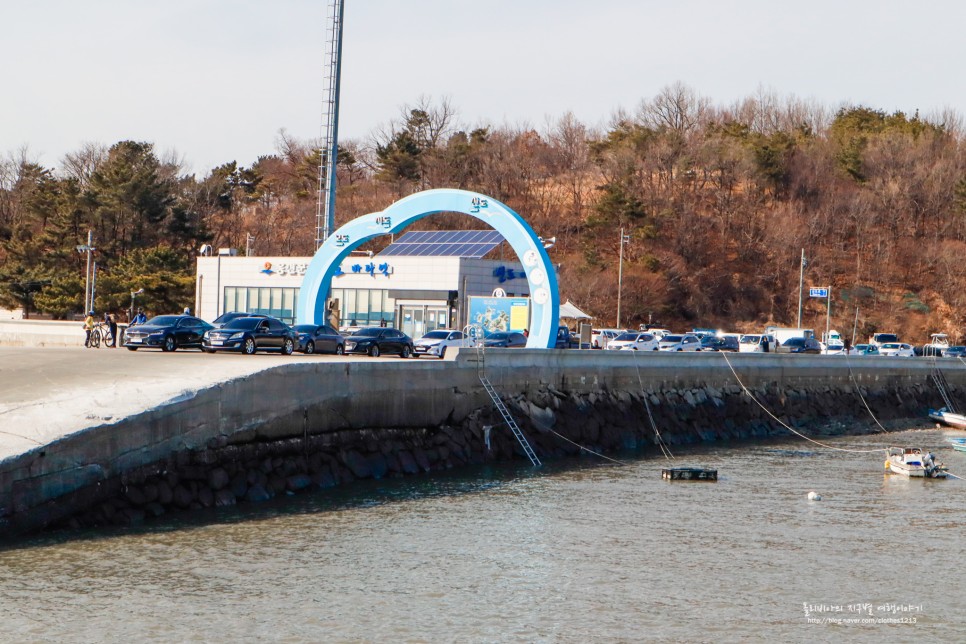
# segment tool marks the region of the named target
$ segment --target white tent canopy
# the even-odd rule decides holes
[[[594,318],[582,311],[568,300],[569,301],[559,306],[559,318],[564,319],[583,320],[591,320]]]

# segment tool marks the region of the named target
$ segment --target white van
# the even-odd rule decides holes
[[[740,337],[739,342],[739,352],[756,352],[771,353],[775,352],[777,345],[774,336],[767,334],[745,334]]]

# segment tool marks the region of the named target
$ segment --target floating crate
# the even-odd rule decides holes
[[[671,481],[682,480],[707,481],[717,481],[717,470],[701,468],[670,468],[668,469],[662,469],[662,479]]]

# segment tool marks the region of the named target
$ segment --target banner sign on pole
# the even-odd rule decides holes
[[[827,298],[828,296],[829,289],[824,287],[813,287],[809,289],[809,296],[813,298]]]

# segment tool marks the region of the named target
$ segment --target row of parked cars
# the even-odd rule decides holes
[[[156,348],[169,352],[179,349],[196,348],[208,353],[228,351],[252,354],[261,351],[278,352],[287,356],[297,351],[307,354],[320,353],[342,354],[347,353],[364,353],[375,356],[385,353],[408,357],[416,355],[413,340],[399,330],[389,327],[365,327],[358,329],[350,336],[344,336],[331,325],[302,324],[291,326],[275,318],[262,315],[232,312],[220,316],[210,323],[190,315],[162,315],[152,318],[143,324],[130,327],[126,330],[124,346],[132,351],[144,348]]]
[[[675,334],[665,329],[655,329],[644,331],[601,329],[592,333],[592,347],[611,350],[660,351],[684,352],[689,351],[739,351],[738,336],[731,335],[719,336],[712,334],[703,334],[693,333]]]
[[[129,327],[125,334],[124,346],[131,351],[147,348],[160,349],[165,352],[193,348],[208,353],[227,351],[248,354],[264,351],[290,355],[294,353],[364,354],[375,357],[385,354],[398,355],[404,358],[426,356],[444,358],[448,348],[470,346],[471,342],[460,330],[444,329],[430,331],[415,341],[397,328],[376,326],[357,328],[345,335],[331,325],[302,324],[291,326],[275,318],[257,314],[231,312],[220,316],[210,323],[191,315],[162,315],[154,317],[143,324]],[[523,347],[527,341],[526,334],[514,332],[495,332],[486,336],[483,343],[488,347]]]

